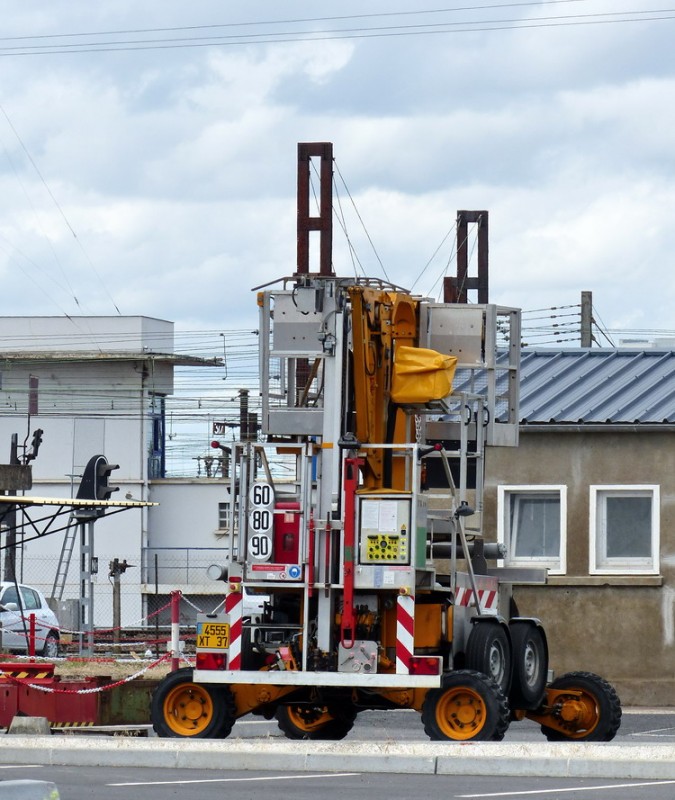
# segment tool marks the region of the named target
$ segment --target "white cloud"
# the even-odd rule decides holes
[[[491,279],[494,299],[529,308],[578,301],[579,291],[590,288],[606,322],[668,326],[675,288],[670,267],[675,177],[669,131],[673,128],[672,22],[663,21],[383,38],[0,58],[0,102],[78,236],[72,235],[7,122],[0,115],[0,267],[4,300],[0,313],[73,313],[73,293],[88,312],[112,313],[111,294],[123,313],[145,313],[208,328],[251,324],[257,314],[250,287],[294,271],[296,144],[300,141],[334,141],[337,162],[392,281],[409,286],[452,226],[458,207],[490,210]],[[298,0],[271,11],[236,3],[226,9],[210,0],[193,9],[172,0],[98,6],[70,0],[37,11],[24,6],[5,16],[6,35],[118,30],[305,18],[364,13],[361,4],[350,2],[321,6]],[[465,13],[465,19],[614,12],[634,8],[635,2],[591,0],[587,3]],[[322,29],[432,20],[431,18],[383,18],[174,32],[171,36],[288,32],[292,27]],[[349,234],[367,270],[381,269],[337,178],[341,198],[349,213]],[[452,250],[452,235],[415,288],[425,292],[435,284]],[[349,275],[353,266],[336,227],[336,265]],[[377,1],[369,13],[414,9]]]

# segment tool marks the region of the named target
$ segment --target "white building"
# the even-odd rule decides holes
[[[24,443],[29,451],[34,430],[43,429],[38,457],[32,462],[33,484],[27,494],[36,497],[74,497],[85,466],[91,455],[102,454],[120,467],[111,474],[110,483],[121,488],[112,498],[159,501],[162,505],[147,509],[133,509],[103,517],[95,523],[95,551],[99,566],[94,592],[95,625],[110,625],[112,618],[112,589],[108,575],[111,559],[126,560],[131,566],[122,577],[122,623],[132,626],[147,618],[148,612],[162,606],[172,588],[189,594],[218,593],[218,587],[207,582],[204,573],[207,565],[218,560],[224,544],[221,520],[228,489],[222,478],[165,479],[165,400],[173,391],[173,366],[206,365],[206,360],[175,354],[173,323],[158,318],[118,317],[0,317],[0,454],[0,463],[9,463],[12,434],[17,434],[20,457]],[[38,536],[28,524],[17,532],[16,577],[64,600],[79,598],[81,577],[77,542],[62,591],[55,583],[64,537],[62,532]],[[1,567],[5,566],[7,551],[3,549]]]

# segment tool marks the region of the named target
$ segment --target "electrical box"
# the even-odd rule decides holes
[[[388,497],[359,498],[359,564],[410,564],[411,524],[411,501],[409,497],[386,496]]]
[[[291,294],[285,294],[279,293],[275,298],[272,355],[306,356],[323,353],[320,337],[322,330],[323,316],[315,310],[310,310],[314,302],[314,294],[311,299],[304,296],[313,290],[306,290]]]
[[[393,589],[415,584],[416,535],[412,498],[411,494],[357,494],[357,522],[358,540],[356,553],[355,584],[356,588]]]

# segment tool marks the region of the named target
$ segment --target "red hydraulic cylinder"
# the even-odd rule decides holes
[[[363,459],[355,458],[346,458],[344,462],[344,557],[343,580],[343,608],[341,622],[341,643],[343,647],[349,648],[353,647],[355,631],[354,598],[354,579],[356,532],[356,493],[359,483],[359,467],[364,463]]]

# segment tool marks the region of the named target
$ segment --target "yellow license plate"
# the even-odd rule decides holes
[[[227,623],[217,623],[203,622],[198,624],[196,647],[206,649],[228,649],[230,638],[230,625]]]

